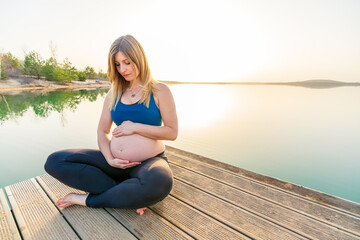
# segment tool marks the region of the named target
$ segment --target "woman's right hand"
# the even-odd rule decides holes
[[[111,160],[108,163],[109,165],[113,167],[118,168],[124,169],[134,167],[142,163],[140,162],[131,162],[127,160],[117,159],[119,158],[115,158]]]

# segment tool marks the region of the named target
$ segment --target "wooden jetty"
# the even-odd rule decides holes
[[[174,185],[171,194],[162,201],[148,208],[142,216],[129,209],[96,209],[80,206],[72,206],[61,210],[54,205],[56,200],[71,191],[78,191],[64,185],[47,174],[6,187],[0,191],[0,239],[192,239],[287,239],[360,239],[360,204],[349,201],[274,178],[258,174],[171,147],[167,147],[167,154],[174,176]]]

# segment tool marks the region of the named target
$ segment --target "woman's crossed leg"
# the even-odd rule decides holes
[[[62,207],[66,207],[75,204],[93,207],[132,208],[138,208],[138,213],[142,214],[145,207],[154,204],[167,196],[171,190],[173,181],[172,173],[167,162],[166,156],[158,156],[151,158],[132,168],[124,169],[111,167],[106,161],[102,154],[99,150],[81,149],[75,150],[65,150],[56,152],[50,155],[45,165],[45,170],[51,175],[68,186],[88,192],[90,194],[80,194],[70,193],[57,202],[57,206]]]

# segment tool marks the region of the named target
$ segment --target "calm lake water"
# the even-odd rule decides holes
[[[252,85],[202,85],[180,84],[170,86],[176,101],[179,121],[179,136],[175,142],[166,142],[168,145],[205,156],[249,170],[298,184],[360,203],[360,109],[360,87],[342,87],[322,89],[288,86]],[[0,93],[0,188],[44,173],[43,166],[48,155],[57,150],[67,148],[97,148],[96,130],[102,107],[103,100],[107,90],[92,91],[81,90],[77,91],[59,91],[47,93],[27,93],[23,92]]]

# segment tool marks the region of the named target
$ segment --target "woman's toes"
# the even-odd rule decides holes
[[[69,205],[64,203],[62,204],[57,205],[57,207],[62,208],[64,208],[68,206]]]
[[[63,199],[59,199],[55,204],[57,206],[64,204]]]
[[[73,202],[71,198],[71,194],[72,193],[68,194],[62,198],[61,198],[54,204],[57,206],[63,208],[73,205]]]
[[[141,215],[143,215],[146,208],[140,208],[136,210],[137,213]]]

